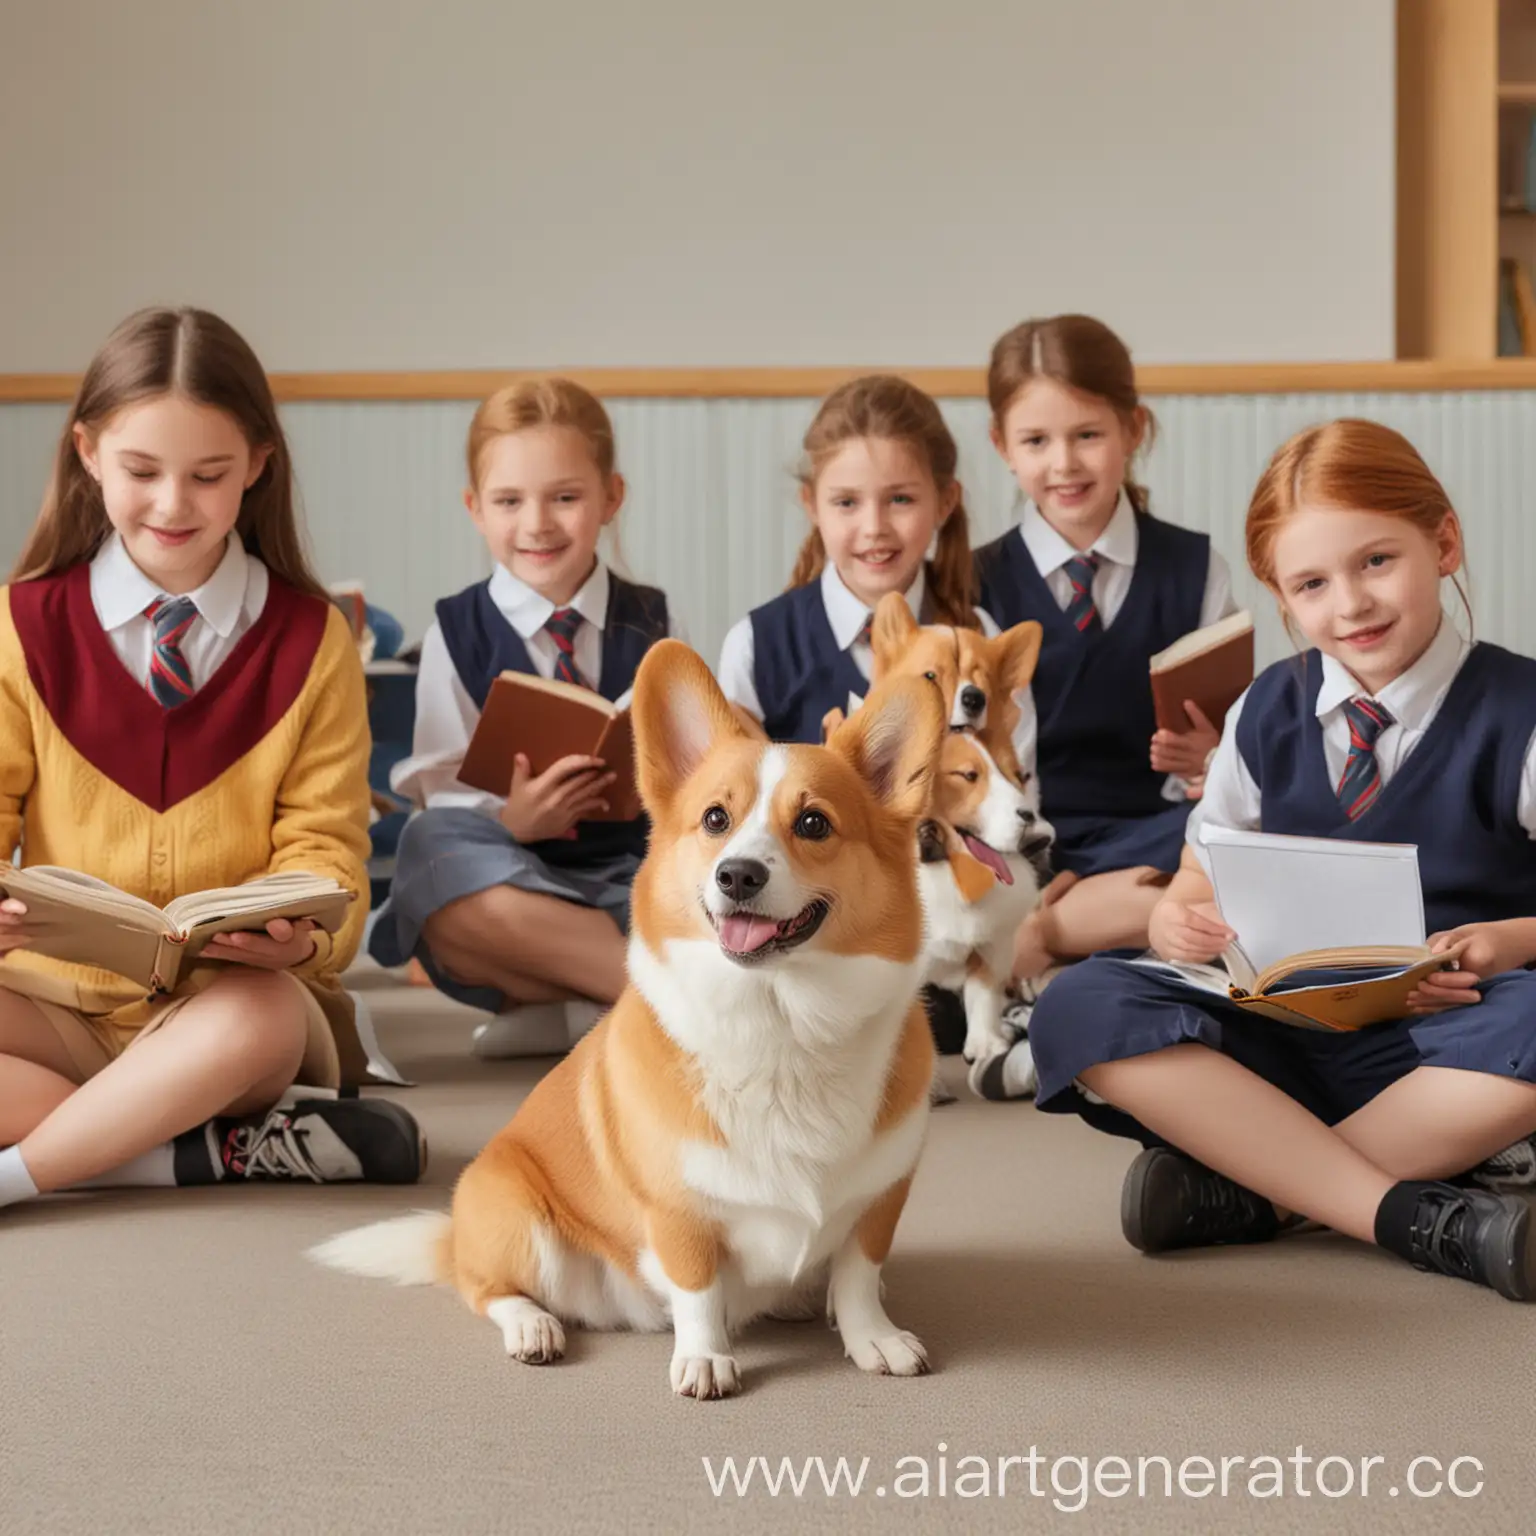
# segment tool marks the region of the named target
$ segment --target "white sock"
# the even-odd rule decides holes
[[[20,1202],[37,1196],[39,1192],[23,1160],[19,1146],[14,1145],[0,1150],[0,1207]]]
[[[174,1148],[171,1142],[156,1147],[120,1166],[95,1177],[69,1186],[76,1190],[117,1187],[167,1187],[176,1185],[174,1166]]]

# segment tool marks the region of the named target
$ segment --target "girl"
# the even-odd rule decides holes
[[[535,778],[519,755],[505,799],[467,787],[456,779],[494,677],[510,669],[585,685],[616,701],[628,694],[641,658],[654,641],[679,633],[662,592],[623,581],[597,556],[599,537],[620,511],[626,488],[615,468],[613,427],[599,400],[565,378],[520,381],[493,394],[477,410],[468,435],[466,505],[496,565],[492,577],[440,602],[420,654],[413,753],[391,773],[393,790],[423,808],[402,832],[392,890],[369,939],[371,954],[386,966],[416,957],[441,991],[498,1016],[475,1029],[473,1049],[486,1058],[562,1052],[595,1021],[623,988],[630,885],[645,850],[647,823],[589,822],[615,778],[596,757],[565,757]]]
[[[347,626],[306,565],[295,516],[289,455],[266,378],[246,343],[224,322],[203,311],[154,309],[133,315],[112,334],[85,374],[60,443],[42,512],[0,603],[0,838],[5,856],[84,871],[154,903],[288,869],[329,875],[355,893],[366,892],[368,738],[361,667]],[[359,900],[335,937],[287,920],[213,941],[173,994],[147,997],[124,978],[32,954],[28,910],[12,898],[0,910],[0,1206],[82,1183],[180,1184],[255,1177],[416,1181],[424,1163],[420,1134],[403,1109],[375,1100],[311,1098],[274,1109],[296,1081],[332,1088],[359,1077],[362,1057],[338,976],[356,950],[368,903]]]
[[[1152,433],[1153,422],[1138,398],[1130,354],[1113,331],[1085,315],[1024,322],[995,343],[987,376],[992,440],[1027,499],[1018,527],[976,552],[979,600],[1004,628],[1030,618],[1045,625],[1043,651],[1018,732],[1019,759],[1038,761],[1043,813],[1056,830],[1055,864],[1077,882],[1023,925],[1016,950],[1016,975],[1035,979],[1055,962],[1122,945],[1145,946],[1149,914],[1178,859],[1189,809],[1188,786],[1219,738],[1194,704],[1186,704],[1191,729],[1181,734],[1156,730],[1149,678],[1150,657],[1185,634],[1234,612],[1229,570],[1206,536],[1151,517],[1146,492],[1129,477],[1131,458]]]
[[[833,708],[846,710],[865,693],[874,661],[868,638],[873,608],[888,591],[901,591],[922,622],[980,627],[994,635],[998,627],[973,606],[967,519],[956,474],[957,447],[934,400],[898,376],[876,375],[849,381],[826,398],[805,435],[800,497],[811,524],[787,590],[734,625],[726,637],[717,674],[726,697],[760,722],[772,740],[819,743],[823,717]]]
[[[1310,1218],[1400,1255],[1419,1267],[1485,1284],[1518,1301],[1536,1297],[1536,1239],[1526,1201],[1447,1183],[1536,1129],[1536,846],[1536,661],[1462,639],[1440,606],[1441,583],[1462,567],[1461,527],[1441,485],[1403,437],[1373,422],[1344,420],[1303,432],[1279,449],[1259,483],[1246,522],[1249,564],[1314,650],[1264,671],[1229,716],[1178,874],[1151,917],[1152,945],[1167,960],[1210,962],[1229,941],[1199,854],[1202,826],[1416,844],[1433,949],[1466,941],[1459,968],[1434,974],[1413,994],[1411,1017],[1348,1034],[1322,1034],[1254,1018],[1132,961],[1099,956],[1057,978],[1039,1001],[1031,1028],[1043,1110],[1076,1111],[1103,1129],[1140,1138],[1148,1148],[1130,1168],[1121,1206],[1125,1236],[1141,1250],[1270,1239],[1294,1218]]]

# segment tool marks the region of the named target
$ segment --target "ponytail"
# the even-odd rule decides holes
[[[939,529],[935,554],[926,571],[935,617],[938,622],[957,627],[979,628],[974,608],[975,577],[968,533],[968,519],[964,504],[959,501]]]
[[[819,529],[813,525],[799,550],[794,568],[786,590],[791,590],[808,585],[819,578],[826,564],[825,548]]]

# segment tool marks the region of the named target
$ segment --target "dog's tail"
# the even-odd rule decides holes
[[[357,1275],[392,1281],[401,1286],[445,1283],[452,1278],[451,1217],[447,1212],[419,1211],[346,1231],[308,1250],[307,1257],[323,1265]]]

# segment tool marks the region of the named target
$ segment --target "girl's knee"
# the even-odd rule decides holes
[[[245,969],[225,974],[186,1005],[190,1023],[228,1055],[246,1061],[280,1065],[291,1057],[295,1066],[302,1057],[308,1036],[308,1005],[301,986],[285,973]]]

